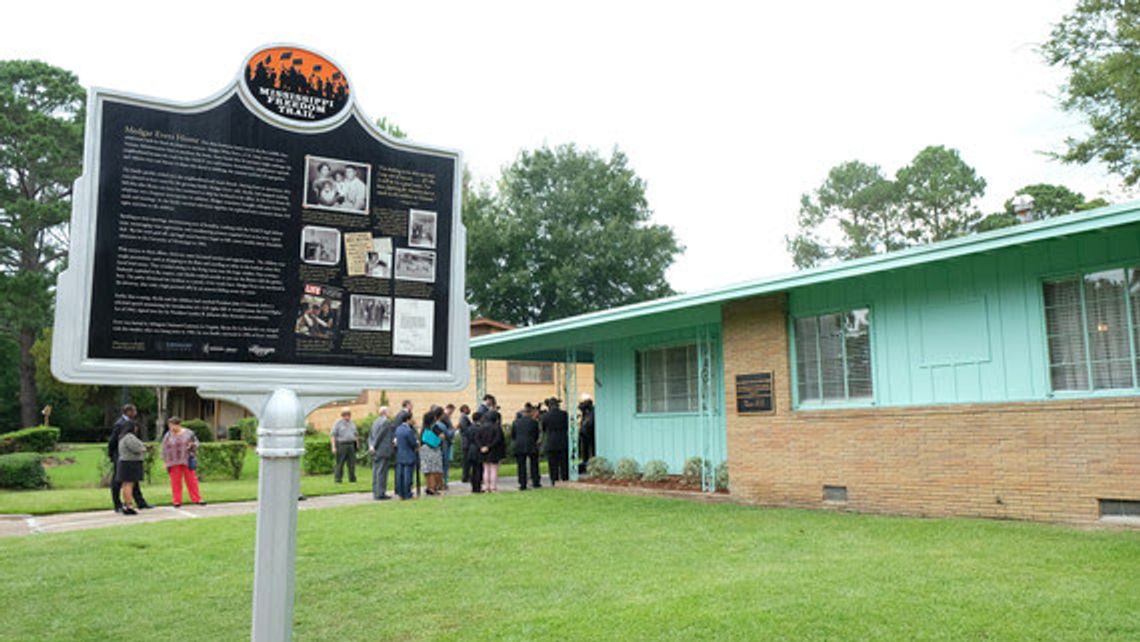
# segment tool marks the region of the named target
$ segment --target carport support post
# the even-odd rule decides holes
[[[568,441],[569,479],[577,482],[579,460],[578,435],[577,384],[576,380],[577,368],[577,357],[575,348],[568,348],[566,355],[564,382],[564,397],[568,412]]]
[[[292,639],[297,518],[300,477],[300,459],[304,452],[304,408],[299,397],[290,389],[277,389],[267,400],[259,417],[258,454],[260,459],[251,639],[256,642],[286,642]]]

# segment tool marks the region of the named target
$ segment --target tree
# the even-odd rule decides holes
[[[1033,211],[1034,218],[1042,219],[1055,217],[1108,205],[1105,199],[1097,198],[1090,201],[1086,200],[1083,194],[1073,191],[1064,185],[1042,184],[1033,184],[1022,187],[1015,192],[1014,196],[1026,194],[1034,198]],[[974,231],[981,232],[1008,227],[1019,224],[1013,206],[1013,197],[1005,201],[1003,211],[987,216],[977,223]]]
[[[940,146],[928,146],[917,154],[910,164],[898,170],[893,181],[885,177],[880,167],[855,160],[833,167],[820,187],[812,193],[802,195],[797,235],[784,238],[796,268],[804,269],[836,260],[848,260],[947,239],[970,232],[974,224],[981,216],[973,207],[973,202],[984,193],[986,182],[962,161],[957,151]]]
[[[616,148],[608,159],[591,150],[581,150],[571,144],[522,152],[511,165],[504,168],[497,190],[465,179],[463,219],[468,231],[467,284],[468,298],[479,315],[518,325],[538,323],[596,310],[652,299],[674,293],[665,279],[665,272],[681,248],[670,227],[650,223],[651,213],[645,197],[645,182],[629,167],[627,157]]]
[[[1133,0],[1079,0],[1075,9],[1057,24],[1041,50],[1049,65],[1067,68],[1069,80],[1061,88],[1061,106],[1067,111],[1083,114],[1091,130],[1084,138],[1066,138],[1066,151],[1055,156],[1063,161],[1083,164],[1095,161],[1103,162],[1112,172],[1122,176],[1126,185],[1135,185],[1140,179],[1140,73],[1140,3]]]
[[[814,193],[802,195],[800,212],[797,218],[799,233],[792,237],[784,237],[795,266],[801,269],[811,267],[831,260],[847,260],[898,249],[907,245],[903,234],[905,222],[898,204],[897,186],[884,176],[880,167],[855,160],[843,163],[831,169],[823,183]],[[837,226],[840,238],[831,242],[820,233],[820,229],[831,223]]]
[[[906,234],[914,243],[923,244],[945,240],[968,233],[982,216],[973,206],[974,201],[984,194],[986,181],[961,159],[958,151],[939,145],[927,147],[920,151],[908,166],[901,168],[896,175],[900,198],[909,223]]]
[[[67,251],[66,226],[69,217],[72,184],[81,171],[85,93],[73,73],[36,61],[0,61],[0,331],[16,339],[20,349],[19,368],[21,419],[25,425],[39,424],[32,348],[38,331],[52,323],[52,285]]]

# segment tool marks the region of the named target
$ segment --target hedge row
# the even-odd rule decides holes
[[[0,454],[20,452],[50,452],[54,450],[59,440],[60,428],[39,426],[0,434]]]
[[[623,458],[618,461],[616,467],[603,457],[595,456],[587,462],[587,476],[597,479],[637,480],[642,479],[649,481],[663,481],[667,476],[667,466],[664,461],[654,460],[647,462],[643,471],[635,459]],[[714,468],[701,457],[691,457],[685,461],[682,469],[681,478],[682,483],[692,486],[701,486],[702,473],[712,475],[716,489],[727,490],[729,483],[729,476],[727,462],[722,462]]]
[[[31,489],[46,488],[49,484],[48,477],[42,463],[40,454],[34,453],[15,453],[11,454],[0,455],[0,488],[15,489]]]
[[[200,444],[197,457],[197,474],[200,478],[209,479],[240,479],[243,468],[248,447],[244,441],[223,441],[219,442]]]

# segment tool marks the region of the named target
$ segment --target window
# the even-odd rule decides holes
[[[1140,386],[1137,380],[1137,346],[1140,342],[1140,329],[1136,326],[1140,317],[1140,269],[1114,269],[1044,283],[1044,300],[1050,379],[1054,391],[1081,391],[1134,388]]]
[[[525,362],[508,362],[508,384],[553,384],[554,380],[553,364],[549,363]]]
[[[794,323],[798,399],[801,404],[853,401],[868,402],[873,398],[869,328],[869,309],[863,308],[850,311],[796,319]]]
[[[698,408],[698,373],[696,344],[685,345],[636,352],[636,370],[637,412],[642,413],[669,413],[696,412]]]

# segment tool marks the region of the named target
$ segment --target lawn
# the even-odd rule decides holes
[[[106,446],[101,444],[65,444],[63,450],[50,454],[59,458],[75,458],[75,463],[47,468],[52,488],[47,490],[28,491],[0,490],[0,514],[46,514],[110,509],[109,489],[98,487],[99,464],[106,456]],[[204,500],[208,502],[246,501],[257,498],[258,456],[252,448],[247,452],[241,480],[203,480],[201,486]],[[331,474],[302,476],[301,483],[302,493],[308,496],[317,496],[353,492],[371,491],[371,469],[357,466],[357,484],[348,483],[346,472],[344,483],[335,484]],[[154,467],[152,482],[143,484],[143,493],[148,502],[161,505],[171,503],[169,479],[160,461]],[[501,467],[501,477],[515,476],[516,465],[510,464]],[[461,472],[453,467],[450,478],[457,481],[461,476]],[[389,487],[393,488],[394,476],[393,472],[389,478]],[[546,475],[546,467],[543,463],[542,472]],[[184,502],[189,498],[184,494]]]
[[[301,512],[299,519],[295,635],[300,640],[769,639],[979,640],[984,639],[1140,639],[1140,532],[1083,531],[1048,525],[977,520],[928,520],[772,509],[558,489],[522,494],[454,497]],[[0,594],[7,595],[0,640],[88,639],[247,640],[255,518],[243,516],[127,526],[93,531],[0,540]]]

